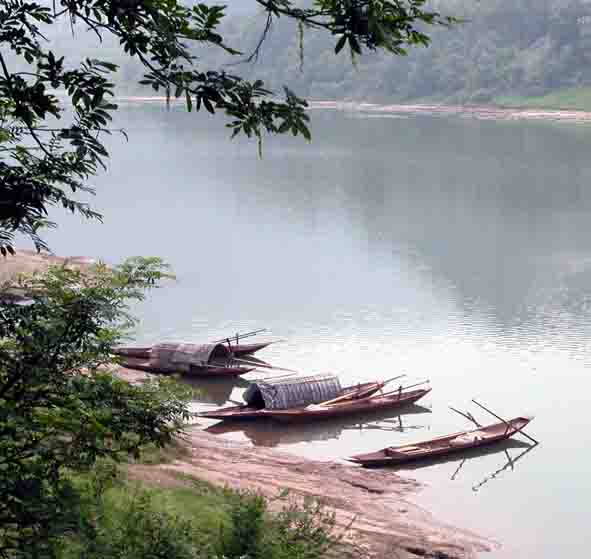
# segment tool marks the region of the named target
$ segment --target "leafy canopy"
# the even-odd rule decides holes
[[[4,301],[0,307],[0,557],[51,557],[53,542],[79,522],[78,508],[80,496],[67,473],[88,471],[101,459],[119,460],[138,453],[144,444],[163,446],[171,441],[189,415],[184,401],[169,381],[134,386],[114,378],[100,367],[112,360],[111,351],[133,323],[127,312],[128,301],[142,298],[143,292],[167,275],[159,259],[134,259],[115,269],[99,266],[87,272],[60,267],[22,278],[0,288],[0,296],[9,289],[27,293],[30,298],[26,304]]]
[[[112,78],[118,67],[107,60],[87,59],[74,66],[52,49],[45,37],[64,22],[71,25],[72,31],[89,30],[100,40],[109,37],[117,39],[124,53],[140,62],[146,70],[141,83],[165,94],[185,99],[188,111],[224,112],[233,136],[241,133],[257,139],[259,146],[264,134],[292,133],[309,139],[307,104],[286,88],[281,100],[259,80],[249,81],[222,69],[202,67],[196,54],[199,47],[214,46],[236,56],[242,55],[235,47],[227,45],[219,30],[226,6],[199,4],[189,6],[175,0],[8,0],[0,2],[0,253],[13,252],[15,234],[26,234],[39,249],[47,248],[40,235],[41,229],[55,225],[47,218],[50,206],[59,206],[89,218],[102,218],[88,204],[77,199],[77,193],[94,193],[87,182],[106,162],[108,155],[101,137],[114,131],[108,127],[116,108]],[[305,28],[316,28],[334,36],[336,54],[348,45],[352,55],[380,49],[403,55],[408,45],[428,45],[425,25],[446,25],[455,21],[427,8],[427,0],[312,0],[304,3],[294,0],[254,0],[261,8],[266,24],[258,45],[248,59],[255,58],[274,20],[283,17],[296,22],[301,36]]]

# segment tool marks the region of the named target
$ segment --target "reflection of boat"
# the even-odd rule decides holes
[[[431,388],[425,389],[406,390],[401,387],[397,390],[375,394],[384,387],[384,382],[374,382],[341,388],[338,379],[331,374],[312,377],[303,377],[277,381],[253,382],[244,395],[246,404],[198,414],[202,417],[213,419],[240,419],[271,418],[283,421],[298,421],[322,419],[360,413],[397,408],[415,402],[430,392]]]
[[[376,466],[394,464],[441,456],[491,444],[508,439],[523,430],[531,420],[531,417],[517,417],[517,418],[483,427],[470,431],[465,431],[417,443],[394,447],[388,447],[376,452],[352,456],[349,460],[366,466]]]
[[[404,415],[393,415],[400,412],[372,413],[361,414],[353,418],[334,418],[321,422],[313,422],[303,423],[295,430],[291,425],[268,418],[256,422],[246,421],[219,422],[206,428],[206,432],[218,435],[237,433],[241,433],[256,446],[274,447],[280,444],[292,444],[317,440],[327,440],[339,438],[343,431],[362,431],[366,430],[397,431],[402,432],[406,430],[423,428],[423,425],[403,424],[403,416],[431,413],[430,409],[414,404],[409,404],[404,411]]]
[[[233,360],[233,354],[224,344],[201,344],[161,343],[147,348],[117,348],[114,353],[122,357],[120,361],[124,367],[155,373],[181,373],[193,376],[237,376],[253,371],[256,367],[245,367]]]
[[[226,404],[230,399],[234,389],[245,389],[249,384],[246,380],[239,377],[192,377],[186,376],[179,379],[183,384],[186,384],[196,389],[197,395],[192,399],[196,402],[201,402],[211,404],[218,406]]]
[[[536,447],[538,443],[537,442],[533,444],[529,444],[525,450],[515,457],[510,456],[507,449],[505,449],[505,454],[507,458],[506,464],[492,473],[488,475],[480,482],[472,487],[473,491],[477,491],[484,485],[490,481],[495,478],[509,467],[513,470],[517,461],[519,460]]]
[[[460,454],[450,454],[426,458],[420,461],[414,461],[406,462],[400,465],[399,469],[404,470],[414,470],[426,467],[447,464],[452,464],[455,462],[463,462],[478,458],[501,453],[505,450],[530,448],[532,444],[514,439],[506,439],[497,443],[497,444],[471,448],[466,450]]]

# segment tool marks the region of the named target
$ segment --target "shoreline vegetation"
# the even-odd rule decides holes
[[[138,506],[148,506],[142,499],[149,499],[149,506],[165,515],[201,526],[215,542],[217,526],[221,526],[239,502],[253,504],[251,495],[262,495],[271,514],[270,526],[293,504],[302,511],[312,500],[321,503],[325,514],[334,515],[334,528],[340,547],[328,552],[328,556],[347,556],[362,559],[385,559],[394,555],[402,559],[422,557],[445,559],[467,559],[499,547],[497,543],[466,530],[446,524],[415,503],[414,499],[422,487],[417,481],[386,470],[371,471],[335,462],[321,462],[274,450],[231,441],[203,432],[198,425],[188,426],[183,440],[163,450],[151,452],[123,468],[121,485],[108,491],[103,504],[109,514],[129,514]],[[84,257],[66,258],[19,249],[16,255],[4,257],[0,273],[0,281],[5,281],[16,273],[47,269],[49,265],[82,266],[92,264],[94,260]],[[119,378],[131,383],[141,382],[152,375],[117,367],[114,374]],[[286,491],[288,496],[277,497]]]
[[[309,110],[336,110],[354,113],[361,115],[377,117],[397,116],[403,118],[409,116],[452,116],[485,120],[493,120],[516,121],[523,120],[548,121],[587,124],[591,123],[591,92],[589,96],[588,110],[571,106],[565,101],[561,107],[550,104],[560,97],[547,96],[543,98],[530,98],[508,97],[499,98],[498,104],[484,105],[459,105],[429,102],[413,103],[395,103],[383,104],[354,101],[334,100],[323,100],[309,101]],[[166,98],[161,96],[123,96],[116,99],[121,103],[137,104],[150,103],[166,103]],[[170,103],[178,104],[185,103],[183,99],[171,99]]]

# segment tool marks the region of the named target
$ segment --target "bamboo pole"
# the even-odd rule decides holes
[[[478,427],[482,427],[482,425],[476,421],[474,417],[469,413],[465,413],[458,410],[451,406],[449,406],[450,409],[472,422]]]
[[[291,369],[273,366],[272,365],[264,364],[248,360],[237,358],[233,358],[233,361],[254,366],[256,368],[264,368],[276,370],[285,371],[292,373],[297,373],[297,371]]]
[[[357,392],[353,391],[342,395],[330,400],[323,402],[317,405],[331,405],[335,403],[349,399],[358,399],[363,398],[367,393],[372,394],[381,389],[388,383],[406,376],[405,374],[380,382],[378,381],[375,382],[373,387],[367,387],[363,390],[360,385]]]
[[[511,425],[507,421],[478,402],[474,399],[471,401],[504,423],[509,427]],[[539,444],[539,441],[538,441],[523,431],[523,428],[519,429],[516,429],[516,433],[520,433],[530,440],[536,444]]]
[[[268,331],[269,330],[265,328],[253,331],[242,334],[238,333],[234,336],[229,337],[225,337],[225,338],[213,341],[212,343],[222,343],[231,341],[233,341],[235,337],[237,340],[256,335],[260,333]]]

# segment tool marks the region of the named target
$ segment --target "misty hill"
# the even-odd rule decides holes
[[[409,50],[408,56],[400,57],[382,53],[366,54],[352,64],[350,53],[345,49],[336,57],[333,49],[337,39],[306,29],[303,38],[303,66],[299,31],[295,25],[283,18],[274,23],[257,60],[251,63],[237,63],[253,51],[263,31],[265,18],[260,13],[262,9],[251,0],[229,0],[223,31],[227,43],[245,53],[244,57],[229,57],[220,49],[195,50],[204,68],[223,66],[230,73],[263,79],[275,90],[286,84],[300,95],[315,99],[347,99],[373,101],[397,101],[436,100],[457,103],[471,102],[482,103],[493,101],[503,96],[537,96],[567,88],[591,86],[591,0],[434,0],[433,4],[440,10],[466,19],[465,23],[452,28],[431,29],[432,43],[429,48],[417,47]],[[117,44],[107,40],[101,44],[92,36],[79,28],[74,38],[68,25],[52,38],[53,46],[60,52],[72,55],[74,59],[87,56],[109,59],[121,65],[118,78],[120,93],[151,93],[137,84],[143,74],[139,65],[122,56]]]

